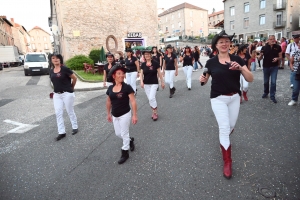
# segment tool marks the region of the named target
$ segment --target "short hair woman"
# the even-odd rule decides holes
[[[51,63],[53,64],[54,68],[50,70],[50,79],[53,84],[54,90],[53,100],[56,117],[57,124],[58,128],[58,135],[56,138],[56,142],[62,139],[66,136],[66,132],[64,123],[63,112],[65,107],[72,125],[72,135],[75,135],[78,131],[77,117],[74,111],[74,100],[75,98],[74,89],[77,79],[72,70],[67,67],[63,64],[63,58],[61,54],[52,54],[51,59]]]
[[[134,144],[134,138],[129,137],[129,133],[130,119],[134,125],[138,122],[137,113],[137,107],[135,98],[134,91],[130,85],[124,83],[125,73],[127,70],[119,64],[114,65],[110,71],[109,76],[111,76],[113,80],[113,85],[109,86],[106,93],[107,95],[106,105],[107,113],[107,119],[109,122],[113,122],[115,134],[123,140],[123,145],[121,149],[121,157],[118,163],[122,164],[129,158],[129,154],[128,150],[133,151],[135,147]],[[131,114],[131,107],[132,109],[132,117]],[[131,105],[130,108],[129,101]]]

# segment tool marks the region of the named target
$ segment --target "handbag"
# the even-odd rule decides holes
[[[54,92],[51,92],[49,95],[50,99],[53,99]]]

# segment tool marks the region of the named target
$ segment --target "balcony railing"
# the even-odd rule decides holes
[[[274,22],[273,24],[273,28],[282,28],[286,26],[286,21],[281,21],[279,22]]]
[[[274,12],[276,10],[285,10],[286,8],[286,0],[282,0],[282,3],[280,4],[277,3],[273,4],[273,8]]]

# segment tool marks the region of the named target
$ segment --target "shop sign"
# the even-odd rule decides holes
[[[130,38],[142,38],[142,33],[140,32],[131,32],[127,34],[127,37]]]

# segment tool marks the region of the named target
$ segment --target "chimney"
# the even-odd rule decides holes
[[[12,17],[10,21],[14,23],[14,18],[13,19]]]

